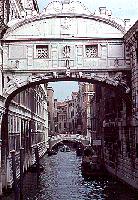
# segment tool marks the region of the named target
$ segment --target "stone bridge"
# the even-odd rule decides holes
[[[79,2],[73,1],[53,1],[45,8],[41,14],[34,14],[34,16],[26,18],[19,18],[16,22],[9,24],[1,40],[0,51],[0,60],[2,71],[2,82],[3,87],[2,94],[5,98],[4,103],[5,111],[2,117],[1,130],[2,148],[5,148],[4,152],[8,155],[9,151],[9,134],[8,117],[9,107],[12,100],[18,93],[31,87],[41,84],[46,84],[50,82],[65,81],[74,81],[85,82],[102,85],[113,88],[120,92],[119,95],[123,94],[126,99],[131,95],[130,88],[131,75],[130,60],[125,58],[125,54],[129,54],[124,43],[124,36],[127,30],[126,22],[114,18],[106,9],[91,13],[86,7]],[[83,141],[83,139],[78,138],[78,141]]]
[[[3,59],[3,79],[4,84],[3,95],[8,97],[14,93],[17,94],[22,88],[23,90],[36,84],[41,84],[49,82],[66,80],[75,81],[90,81],[94,83],[103,83],[108,85],[112,85],[116,87],[123,87],[128,94],[129,88],[127,84],[126,76],[130,70],[129,66],[124,57],[124,44],[123,37],[126,32],[124,22],[116,21],[110,17],[108,11],[103,15],[101,12],[97,15],[96,13],[92,13],[79,2],[70,1],[62,3],[58,1],[55,1],[47,6],[40,15],[36,15],[31,18],[20,20],[15,24],[10,26],[7,30],[2,39],[2,45]]]
[[[92,13],[83,5],[79,2],[73,1],[64,1],[63,3],[59,1],[53,1],[45,8],[41,14],[37,14],[29,18],[19,18],[16,23],[10,24],[1,40],[0,53],[0,61],[2,64],[2,82],[3,88],[2,93],[5,98],[4,102],[5,110],[2,117],[1,128],[1,132],[2,146],[5,156],[9,154],[9,127],[8,123],[9,107],[12,100],[16,95],[22,91],[40,84],[46,84],[50,82],[65,81],[74,81],[85,82],[104,85],[104,86],[111,87],[119,92],[118,96],[123,94],[126,100],[131,95],[129,82],[130,82],[131,71],[129,61],[131,60],[125,58],[125,54],[128,54],[128,49],[125,48],[124,40],[124,36],[127,30],[125,21],[119,21],[110,15],[110,13],[106,10],[100,10],[97,12]],[[77,141],[86,145],[89,144],[89,139],[75,136],[69,136],[64,138],[65,139]],[[58,138],[51,138],[51,146],[64,139],[60,137]]]
[[[52,150],[53,147],[59,143],[63,141],[69,141],[77,143],[81,143],[84,147],[90,145],[90,137],[85,136],[77,134],[58,134],[60,135],[52,136],[49,140],[49,150]]]

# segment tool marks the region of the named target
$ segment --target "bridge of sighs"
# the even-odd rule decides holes
[[[130,88],[128,83],[130,80],[130,70],[129,61],[125,59],[125,53],[126,51],[123,37],[126,32],[127,25],[126,21],[116,20],[111,16],[111,12],[102,7],[96,12],[92,13],[79,2],[71,1],[63,2],[55,1],[48,4],[41,14],[37,14],[30,18],[20,19],[13,25],[8,28],[2,39],[2,47],[0,51],[3,53],[2,63],[3,79],[3,94],[6,98],[5,103],[5,114],[3,115],[2,126],[1,130],[2,134],[3,145],[8,153],[8,114],[10,102],[17,93],[33,86],[50,82],[63,81],[79,81],[83,82],[96,83],[117,89],[119,93],[130,96]]]

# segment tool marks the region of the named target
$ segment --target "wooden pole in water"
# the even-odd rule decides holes
[[[35,149],[35,155],[37,167],[39,166],[39,157],[38,146],[36,146]]]
[[[15,198],[15,200],[19,200],[18,196],[19,198],[18,189],[16,174],[16,167],[15,154],[15,150],[13,150],[9,153],[11,153],[12,162],[12,166],[13,178],[13,187],[15,196],[14,194]]]
[[[37,177],[37,184],[38,184],[40,172],[40,168],[39,159],[39,155],[38,146],[36,146],[35,149],[35,153],[36,163]]]
[[[24,199],[23,198],[23,170],[24,156],[24,148],[20,148],[20,200]]]

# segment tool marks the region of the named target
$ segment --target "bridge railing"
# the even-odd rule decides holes
[[[62,139],[62,140],[65,139],[71,139],[69,140],[73,139],[80,140],[85,140],[90,141],[90,137],[77,134],[58,134],[60,135],[53,136],[49,139],[52,141]]]

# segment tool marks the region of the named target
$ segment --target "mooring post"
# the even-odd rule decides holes
[[[24,156],[24,148],[20,148],[20,200],[24,199],[23,198],[23,170]]]
[[[35,154],[36,164],[37,176],[39,179],[40,169],[39,158],[39,154],[38,147],[36,144],[35,149]]]
[[[16,171],[16,167],[15,154],[15,150],[11,150],[13,151],[10,151],[12,160],[12,165],[13,179],[13,186],[14,192],[15,200],[19,200],[18,196],[19,198],[18,187],[17,182]]]

